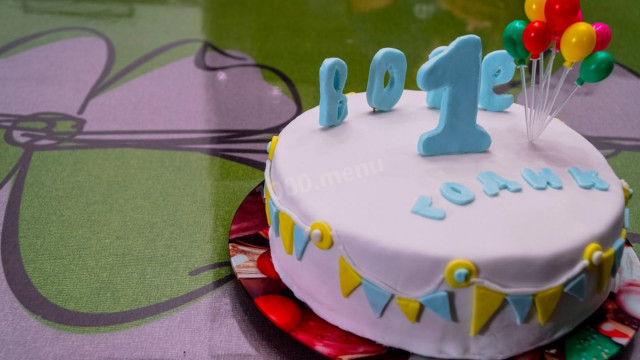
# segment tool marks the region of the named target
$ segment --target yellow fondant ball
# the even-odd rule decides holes
[[[583,259],[588,261],[590,267],[598,265],[593,262],[594,253],[595,254],[598,252],[602,253],[602,246],[596,243],[591,243],[593,244],[588,245],[584,252]]]
[[[471,285],[471,280],[477,276],[477,270],[474,264],[467,260],[457,259],[450,262],[447,266],[445,270],[445,279],[449,285],[455,288],[467,287]],[[455,275],[458,270],[466,270],[467,274],[465,281],[459,282],[461,281],[456,280]]]
[[[311,239],[316,246],[320,249],[325,250],[329,249],[333,245],[333,241],[330,227],[327,223],[323,222],[316,222],[311,225],[310,230]],[[321,235],[320,239],[314,239],[313,235],[314,231],[319,231]]]

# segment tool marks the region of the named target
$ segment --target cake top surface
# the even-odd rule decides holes
[[[493,142],[487,153],[428,157],[420,156],[416,151],[418,136],[436,127],[439,111],[425,107],[425,92],[406,90],[393,111],[372,113],[363,93],[348,96],[349,116],[340,127],[322,128],[317,125],[318,107],[305,112],[281,132],[270,171],[275,193],[281,205],[295,214],[303,222],[325,221],[332,226],[344,250],[359,267],[370,272],[384,283],[405,284],[417,291],[428,285],[425,280],[416,284],[410,280],[384,279],[389,271],[426,254],[442,260],[431,265],[439,270],[455,257],[472,261],[491,274],[493,259],[512,259],[515,265],[520,259],[549,259],[543,266],[555,267],[552,275],[530,277],[522,273],[520,283],[534,286],[552,280],[552,276],[570,270],[576,263],[561,263],[553,255],[572,251],[579,255],[590,241],[609,246],[618,236],[622,225],[619,221],[624,207],[624,199],[618,179],[603,156],[587,140],[558,120],[553,120],[543,136],[534,143],[527,141],[522,106],[515,105],[503,112],[478,111],[477,122],[491,134]],[[476,175],[491,171],[522,186],[521,192],[500,191],[496,197],[486,196]],[[563,189],[534,190],[520,175],[526,167],[537,173],[543,168],[550,168],[562,181]],[[440,194],[440,187],[445,181],[463,184],[475,194],[475,201],[461,207],[448,201]],[[580,188],[568,171],[569,167],[597,171],[600,178],[611,185],[607,191]],[[410,212],[420,195],[433,198],[433,206],[447,212],[444,220],[427,219]],[[498,282],[508,283],[510,277],[497,271],[491,276]],[[379,258],[380,251],[388,250],[388,256]]]

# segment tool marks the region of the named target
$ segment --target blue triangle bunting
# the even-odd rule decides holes
[[[630,223],[629,218],[630,220],[629,213],[629,208],[625,208],[624,213],[624,228],[628,229],[630,227]]]
[[[418,301],[448,322],[452,321],[449,298],[447,291],[436,291],[420,298]]]
[[[294,224],[294,228],[293,232],[294,238],[294,249],[295,255],[297,260],[300,261],[304,253],[308,243],[310,239],[305,233],[303,229]]]
[[[566,284],[564,291],[565,292],[573,296],[582,301],[584,300],[585,293],[586,287],[586,273],[581,273]]]
[[[270,198],[269,200],[269,207],[271,223],[271,227],[273,228],[275,235],[275,236],[279,237],[280,228],[279,221],[279,211],[276,207],[274,202]]]
[[[368,300],[370,306],[373,311],[375,316],[379,318],[382,314],[387,305],[392,298],[392,294],[382,289],[376,285],[367,280],[363,278],[362,283],[364,290],[366,296]]]
[[[531,307],[533,296],[531,295],[506,295],[506,298],[513,311],[516,321],[517,325],[521,325],[524,321]]]
[[[619,266],[620,266],[625,244],[625,239],[621,238],[620,238],[615,241],[613,245],[614,253],[614,264],[612,270],[612,276],[616,276]]]

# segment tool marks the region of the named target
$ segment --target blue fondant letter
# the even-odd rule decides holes
[[[324,60],[319,70],[320,90],[319,122],[322,127],[336,126],[341,124],[348,114],[347,101],[346,96],[342,93],[347,79],[347,66],[345,62],[338,58],[329,58]]]
[[[548,185],[555,189],[562,189],[562,183],[558,176],[549,168],[544,168],[537,174],[529,168],[525,168],[521,174],[522,178],[533,188],[537,190],[544,190]]]
[[[407,63],[405,55],[399,50],[391,48],[384,48],[379,50],[373,58],[370,67],[366,95],[368,105],[377,110],[388,111],[398,102],[403,92],[407,67]],[[389,77],[388,85],[384,87],[385,75],[388,71]]]
[[[483,192],[487,195],[492,197],[497,196],[500,190],[505,189],[511,192],[519,192],[522,188],[520,184],[514,181],[507,180],[497,174],[493,172],[487,171],[489,172],[483,172],[477,175],[477,179],[483,184]]]
[[[486,55],[482,63],[482,70],[480,91],[479,98],[479,106],[489,111],[502,111],[508,108],[514,101],[513,95],[506,94],[498,95],[493,90],[494,86],[508,83],[513,77],[516,67],[512,57],[504,50],[497,50]]]
[[[482,47],[480,37],[473,35],[466,35],[456,39],[442,52],[428,61],[420,67],[417,76],[417,86],[426,92],[438,89],[444,89],[439,122],[435,129],[421,135],[418,144],[418,151],[421,155],[426,156],[484,152],[489,148],[491,141],[489,134],[480,126],[476,122]]]
[[[437,220],[441,220],[445,218],[446,214],[444,210],[432,207],[432,201],[431,197],[425,196],[420,196],[414,205],[411,211],[414,214],[419,215],[423,217],[432,219]]]
[[[475,197],[474,193],[468,188],[461,184],[454,182],[446,182],[441,185],[440,190],[443,197],[453,203],[459,205],[465,205],[470,203],[474,201]]]
[[[441,104],[444,91],[444,87],[440,89],[431,90],[427,92],[426,102],[428,107],[436,109],[440,109]],[[431,59],[438,55],[448,47],[445,46],[439,46],[430,53],[428,58]]]
[[[608,183],[598,177],[598,173],[592,170],[586,171],[582,171],[576,167],[570,167],[568,170],[571,175],[578,185],[579,186],[584,189],[589,189],[594,188],[601,191],[607,191],[609,187]]]

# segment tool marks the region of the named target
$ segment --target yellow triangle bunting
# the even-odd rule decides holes
[[[285,252],[290,256],[293,252],[293,227],[294,223],[290,216],[280,210],[279,216],[280,230],[280,235],[282,239]]]
[[[267,221],[269,226],[271,226],[271,221],[270,214],[269,203],[270,195],[267,187],[266,184],[264,185],[265,195],[264,199],[266,215]]]
[[[599,271],[596,289],[597,293],[602,293],[606,289],[610,279],[614,262],[614,256],[615,250],[612,248],[603,253],[601,262],[599,265]]]
[[[470,329],[470,336],[476,336],[483,327],[492,316],[500,307],[506,295],[482,286],[475,286],[473,292],[473,300],[472,315]]]
[[[339,271],[340,283],[341,291],[344,298],[348,297],[355,288],[359,286],[362,280],[361,276],[347,263],[341,255],[339,261]]]
[[[535,306],[537,311],[537,316],[540,324],[543,325],[546,323],[556,308],[557,304],[560,299],[563,292],[563,287],[564,286],[560,285],[553,288],[543,291],[539,293],[535,294],[534,299]]]
[[[396,300],[397,304],[407,318],[411,323],[415,323],[419,315],[421,308],[421,303],[416,300],[407,298],[397,297]]]

